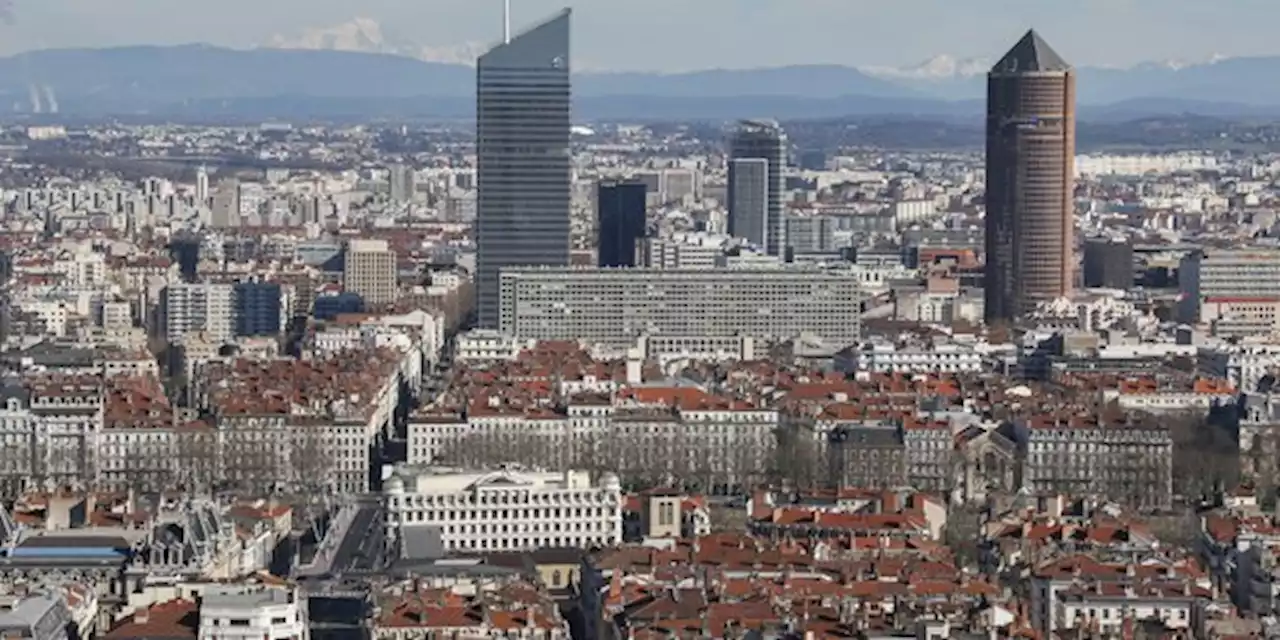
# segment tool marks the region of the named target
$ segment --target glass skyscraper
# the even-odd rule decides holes
[[[640,182],[602,182],[598,185],[597,196],[598,245],[598,267],[636,267],[636,241],[646,236],[646,212],[647,186]]]
[[[566,9],[551,18],[519,34],[482,55],[477,61],[477,281],[478,326],[485,328],[499,327],[499,271],[514,266],[565,266],[569,264],[571,177],[570,134],[571,125],[570,44],[570,9]]]

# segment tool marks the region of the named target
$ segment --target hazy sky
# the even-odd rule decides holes
[[[1214,54],[1235,55],[1280,54],[1273,27],[1280,19],[1280,0],[579,0],[574,6],[574,59],[578,67],[675,70],[718,67],[750,67],[810,63],[908,66],[938,55],[996,58],[1028,27],[1035,26],[1064,57],[1078,65],[1126,65],[1148,60],[1202,60]],[[308,27],[330,26],[363,16],[378,20],[388,32],[424,45],[443,46],[496,39],[500,34],[502,0],[13,0],[16,25],[0,24],[0,55],[31,48],[203,42],[240,47],[258,45],[274,34],[293,35]],[[566,6],[564,0],[513,0],[513,23],[518,27]]]

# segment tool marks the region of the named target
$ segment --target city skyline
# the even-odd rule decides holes
[[[1259,0],[1235,0],[1230,11],[1184,0],[1083,0],[1071,3],[1030,3],[1007,0],[974,0],[961,6],[918,0],[903,0],[885,5],[837,0],[709,0],[692,7],[674,0],[657,0],[639,5],[613,0],[596,0],[577,9],[578,69],[676,71],[691,69],[821,64],[910,67],[942,54],[958,59],[995,59],[1011,35],[1035,27],[1081,66],[1122,66],[1164,60],[1203,61],[1212,57],[1280,54],[1262,25],[1280,14],[1280,5]],[[495,44],[501,37],[501,1],[438,0],[430,8],[380,0],[360,4],[323,0],[227,1],[222,11],[193,18],[177,17],[157,0],[123,0],[106,5],[85,0],[14,1],[15,25],[0,25],[0,56],[30,49],[203,42],[234,47],[262,46],[277,36],[296,37],[307,30],[346,23],[361,15],[384,25],[415,25],[411,33],[396,34],[416,46],[456,50]],[[512,20],[517,24],[534,22],[565,6],[556,0],[514,0]],[[779,47],[760,48],[756,45],[763,37],[779,40]],[[711,36],[702,24],[730,24]],[[654,42],[676,43],[654,48]],[[925,11],[932,19],[919,20]]]

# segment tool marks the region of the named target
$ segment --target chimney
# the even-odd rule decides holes
[[[535,625],[535,611],[533,607],[528,607],[525,612],[525,627],[528,629],[532,629]]]
[[[134,624],[149,624],[149,607],[144,607],[135,613],[134,618]]]
[[[610,577],[609,590],[609,599],[615,599],[621,597],[622,591],[622,578],[620,569],[615,569]]]

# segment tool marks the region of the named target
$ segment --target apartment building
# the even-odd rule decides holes
[[[223,343],[230,341],[235,334],[234,307],[234,288],[232,284],[210,283],[174,283],[165,287],[162,299],[162,315],[166,338],[172,344],[179,344],[188,334],[203,333],[212,341]]]
[[[408,429],[409,460],[475,467],[506,462],[559,471],[590,464],[612,469],[629,482],[653,485],[678,480],[712,494],[743,492],[765,480],[776,449],[775,431],[780,423],[777,409],[724,399],[694,387],[656,387],[614,388],[613,397],[582,398],[560,411],[545,409],[515,411],[505,408],[496,398],[493,404],[476,403],[463,415],[416,415],[410,418]]]
[[[1101,418],[1061,420],[1047,416],[1021,420],[1002,428],[1002,433],[1019,446],[1022,486],[1036,493],[1058,493],[1072,495],[1103,495],[1136,508],[1169,508],[1172,501],[1172,475],[1173,443],[1169,429],[1158,421],[1108,423]]]
[[[585,548],[614,545],[622,541],[622,492],[618,477],[607,472],[594,483],[588,471],[536,472],[504,467],[491,471],[466,471],[436,467],[399,466],[385,483],[387,506],[385,522],[389,536],[404,537],[426,534],[438,538],[445,552],[523,551],[544,547],[574,547]]]
[[[768,342],[781,342],[808,332],[832,344],[847,345],[859,340],[862,293],[858,274],[852,271],[805,268],[706,270],[533,268],[505,270],[501,273],[501,331],[517,337],[544,340],[578,340],[616,346],[631,346],[644,335],[673,336],[723,336],[746,335]]]
[[[901,431],[894,425],[864,424],[850,423],[837,426],[827,432],[826,453],[829,475],[838,486],[891,489],[907,486],[907,458],[905,445],[901,437]]]
[[[347,246],[344,265],[343,281],[345,291],[359,295],[366,306],[375,306],[395,302],[397,290],[397,257],[385,240],[360,239],[350,241]]]

